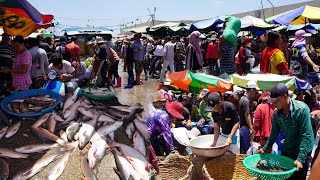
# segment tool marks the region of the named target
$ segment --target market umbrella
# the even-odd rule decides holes
[[[202,73],[194,73],[190,71],[182,71],[180,72],[170,73],[168,79],[171,81],[172,85],[177,87],[188,92],[195,93],[199,93],[200,89],[205,88],[209,89],[212,92],[225,92],[232,89],[232,85],[231,83],[214,76],[209,75]]]
[[[151,34],[155,35],[159,35],[166,36],[164,35],[174,34],[189,33],[189,25],[184,23],[171,22],[167,22],[158,25],[147,28],[148,33]]]
[[[292,24],[304,24],[316,21],[320,21],[320,8],[316,7],[312,7],[312,6],[307,5],[287,12],[276,18],[272,20],[272,23],[277,24],[283,25]]]
[[[42,28],[47,28],[52,25],[53,15],[43,15],[26,0],[0,0],[0,26],[2,26],[5,32],[9,34],[14,36],[21,35],[25,37],[29,35],[36,30]]]
[[[274,28],[277,26],[273,24],[270,24],[266,23],[263,19],[257,18],[249,15],[240,19],[241,21],[241,30],[246,31],[255,29],[259,29],[261,30],[265,29],[265,30]]]
[[[246,87],[246,85],[250,80],[256,81],[258,88],[263,91],[266,90],[271,90],[276,84],[281,83],[285,83],[288,88],[293,89],[301,89],[305,90],[310,88],[310,84],[307,82],[299,79],[293,76],[289,76],[273,74],[248,74],[245,76],[241,76],[237,74],[234,74],[231,81],[233,84],[242,87]]]
[[[216,32],[217,28],[218,30],[217,25],[222,24],[227,17],[228,16],[220,16],[218,17],[217,17],[201,21],[191,24],[190,29],[190,31],[201,30],[215,30]]]

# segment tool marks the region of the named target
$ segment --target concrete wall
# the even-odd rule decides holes
[[[288,5],[272,8],[267,8],[263,10],[265,11],[260,10],[256,10],[254,11],[241,13],[237,14],[233,14],[233,16],[235,16],[241,18],[245,16],[249,15],[260,18],[264,19],[265,18],[271,17],[271,16],[286,12],[287,11],[298,8],[302,6],[308,5],[318,7],[320,7],[320,0],[315,0],[307,2]]]

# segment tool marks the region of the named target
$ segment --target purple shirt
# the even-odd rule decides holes
[[[173,141],[171,133],[171,121],[169,115],[163,110],[155,110],[151,112],[146,119],[146,124],[147,122],[148,129],[150,136],[150,138],[155,138],[162,134],[165,141],[167,147],[166,147],[168,151],[172,151],[174,150]]]

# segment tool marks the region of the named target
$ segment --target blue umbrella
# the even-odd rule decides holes
[[[201,21],[197,22],[198,23],[194,23],[190,26],[190,30],[193,31],[198,30],[202,30],[207,29],[216,30],[218,29],[217,26],[218,25],[224,22],[224,21],[227,16],[220,16],[218,17],[217,17]]]

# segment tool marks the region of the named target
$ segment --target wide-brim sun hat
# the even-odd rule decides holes
[[[179,119],[184,119],[183,112],[183,105],[179,102],[167,102],[166,105],[166,110],[173,116]]]

